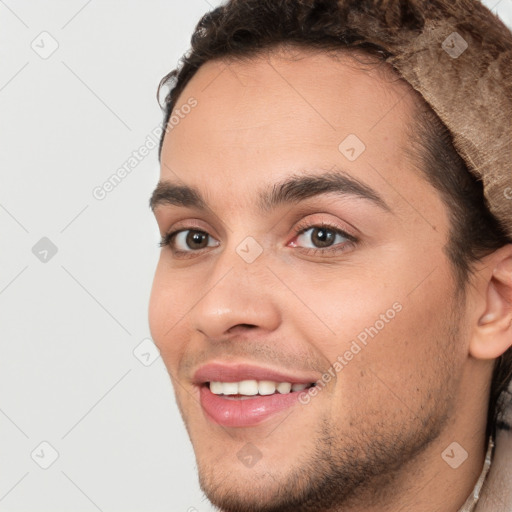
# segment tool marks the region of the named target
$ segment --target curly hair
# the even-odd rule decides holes
[[[457,16],[457,8],[486,9],[474,0],[229,0],[223,5],[204,15],[197,25],[191,39],[191,49],[182,59],[178,67],[163,77],[158,87],[157,98],[163,86],[170,87],[162,107],[164,113],[163,130],[159,146],[160,155],[168,121],[179,97],[198,69],[207,61],[248,59],[279,46],[294,45],[302,48],[365,53],[377,58],[381,62],[386,62],[393,58],[392,45],[386,45],[381,28],[386,27],[387,42],[394,37],[398,42],[404,31],[420,34],[425,24],[424,12],[428,9],[430,16],[449,17]],[[418,93],[411,88],[411,92],[417,96],[417,111],[410,121],[412,147],[420,169],[426,180],[437,189],[447,207],[450,217],[450,237],[445,250],[451,262],[459,291],[465,290],[476,262],[501,247],[512,242],[503,225],[490,211],[484,195],[482,182],[474,177],[455,148],[452,135],[445,125]],[[512,348],[509,348],[495,363],[490,392],[487,427],[488,433],[493,433],[499,424],[500,413],[499,398],[512,379]],[[482,29],[471,26],[476,34]],[[487,29],[492,30],[487,17]]]

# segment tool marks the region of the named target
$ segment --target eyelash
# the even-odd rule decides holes
[[[326,222],[322,222],[310,224],[306,220],[303,224],[299,223],[296,228],[293,239],[313,228],[327,229],[337,235],[341,235],[342,237],[347,239],[347,241],[323,248],[309,248],[299,247],[297,248],[309,255],[320,255],[341,253],[345,251],[347,245],[356,245],[359,241],[356,237],[350,234],[336,226]]]
[[[308,255],[330,254],[342,252],[346,250],[346,246],[351,244],[356,245],[359,241],[357,238],[338,227],[325,222],[310,224],[299,224],[295,230],[293,237],[294,239],[303,234],[310,229],[314,228],[327,229],[347,239],[347,242],[337,244],[323,248],[312,248],[296,247]],[[194,226],[186,228],[182,228],[168,233],[164,235],[159,243],[159,247],[170,247],[174,255],[183,258],[192,257],[196,254],[202,252],[202,249],[186,251],[173,250],[172,245],[174,237],[179,233],[185,231],[195,231],[210,236],[207,232]]]

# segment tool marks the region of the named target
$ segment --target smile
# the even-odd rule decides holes
[[[199,389],[199,393],[201,409],[207,421],[227,427],[248,427],[257,425],[287,409],[300,404],[298,398],[303,391],[315,385],[318,376],[309,372],[290,372],[256,366],[251,364],[216,362],[200,367],[194,375],[194,380]]]
[[[272,395],[276,393],[283,394],[288,394],[294,392],[302,391],[307,388],[312,386],[313,384],[283,382],[277,382],[266,380],[256,381],[258,380],[244,380],[237,382],[227,382],[213,381],[209,383],[209,388],[212,393],[216,395],[222,395],[233,398],[243,398],[257,395],[262,396]]]

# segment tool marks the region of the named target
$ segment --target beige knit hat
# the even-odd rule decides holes
[[[419,92],[452,133],[455,147],[473,174],[483,181],[485,194],[492,212],[502,223],[512,237],[512,33],[501,20],[477,0],[418,0],[407,2],[424,16],[425,24],[421,32],[405,29],[399,17],[398,1],[394,0],[382,0],[382,18],[370,18],[356,10],[348,13],[348,17],[357,23],[359,17],[364,16],[360,24],[367,27],[369,38],[392,54],[387,60],[415,90]]]

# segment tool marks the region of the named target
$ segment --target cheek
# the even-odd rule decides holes
[[[408,261],[395,261],[393,265],[374,266],[371,273],[355,268],[343,275],[326,276],[315,281],[315,286],[306,285],[301,288],[301,297],[316,315],[302,315],[302,332],[310,334],[310,341],[325,357],[331,366],[342,357],[343,374],[352,381],[369,366],[387,375],[399,386],[401,379],[415,378],[428,369],[432,373],[437,363],[448,357],[453,360],[453,342],[450,338],[453,283],[449,268],[439,265],[433,273],[427,264],[421,269],[414,267]]]
[[[383,279],[374,279],[371,275],[366,275],[355,267],[347,271],[330,273],[305,280],[301,287],[297,282],[295,289],[299,290],[300,297],[307,309],[301,304],[297,304],[292,322],[301,322],[301,331],[308,334],[309,341],[326,357],[331,365],[350,348],[352,341],[359,339],[363,342],[369,338],[368,330],[379,332],[379,338],[400,315],[397,309],[403,309],[397,300],[399,296],[395,282],[392,287]],[[291,275],[287,282],[293,283]],[[384,316],[385,322],[380,317]]]
[[[456,336],[456,327],[452,318],[451,288],[443,286],[443,276],[439,275],[408,296],[396,301],[397,294],[388,294],[383,302],[373,299],[366,304],[355,301],[349,307],[357,316],[357,324],[351,323],[351,333],[342,338],[340,346],[346,350],[343,354],[345,360],[351,359],[344,364],[340,376],[337,392],[341,394],[344,401],[350,401],[354,404],[363,404],[371,410],[378,411],[382,404],[388,404],[391,410],[400,409],[405,415],[413,411],[419,415],[418,409],[446,394],[457,374],[464,357],[463,344]],[[396,304],[392,315],[387,308]]]
[[[182,298],[188,296],[183,293],[182,287],[174,280],[165,269],[165,265],[160,260],[155,273],[149,303],[149,325],[152,338],[159,350],[164,361],[167,366],[174,366],[183,351],[186,339],[182,331],[187,322],[181,321],[186,314],[187,309]]]

